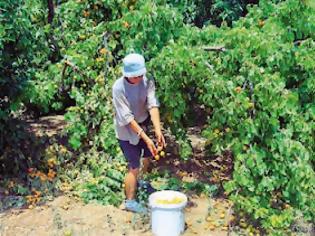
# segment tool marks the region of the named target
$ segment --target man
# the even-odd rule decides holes
[[[125,191],[126,195],[125,206],[126,209],[134,212],[142,212],[145,210],[135,199],[137,186],[137,182],[139,175],[141,153],[143,153],[143,163],[142,174],[147,171],[151,157],[157,155],[157,148],[152,140],[146,133],[146,124],[150,117],[153,124],[156,137],[159,147],[165,147],[165,142],[164,137],[161,131],[159,109],[159,103],[155,95],[155,88],[154,81],[145,76],[146,72],[145,61],[142,55],[133,53],[126,56],[123,60],[123,76],[114,82],[112,91],[113,101],[115,112],[115,128],[117,137],[121,148],[128,163],[128,172],[125,178]]]

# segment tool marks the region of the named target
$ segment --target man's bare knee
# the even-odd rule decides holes
[[[129,168],[128,172],[132,174],[137,178],[139,173],[139,168]]]

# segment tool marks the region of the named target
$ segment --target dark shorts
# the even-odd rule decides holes
[[[133,169],[141,167],[140,166],[140,160],[141,156],[146,158],[151,157],[153,156],[145,143],[141,138],[139,142],[137,145],[130,144],[129,141],[118,140],[119,142],[120,148],[121,148],[128,163],[128,167]]]

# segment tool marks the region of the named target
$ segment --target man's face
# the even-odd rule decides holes
[[[129,77],[128,80],[133,84],[137,84],[141,82],[143,78],[143,75],[135,77]]]

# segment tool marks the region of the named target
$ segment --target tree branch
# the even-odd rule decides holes
[[[48,6],[48,23],[51,24],[53,20],[54,16],[54,5],[53,0],[47,0]]]
[[[87,78],[89,78],[78,68],[80,67],[78,67],[74,64],[68,60],[65,60],[65,65],[70,66],[75,72],[79,73],[82,77]]]
[[[203,47],[203,50],[207,51],[211,51],[224,52],[228,50],[223,46],[209,46],[207,47]]]
[[[303,43],[309,39],[310,38],[306,38],[306,39],[297,40],[293,42],[295,46],[299,46]]]

